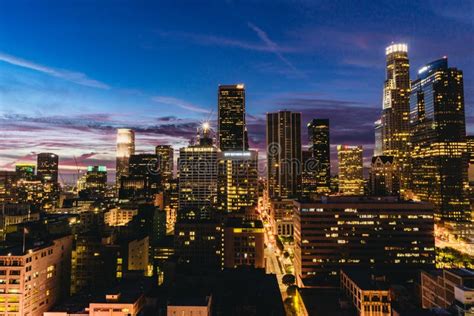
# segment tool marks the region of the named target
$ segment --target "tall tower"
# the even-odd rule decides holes
[[[466,137],[463,83],[463,72],[456,68],[449,68],[447,57],[430,63],[422,67],[418,72],[418,78],[412,82],[412,89],[410,99],[412,137],[411,135],[412,187],[413,192],[418,199],[433,202],[438,219],[449,221],[470,221],[471,217],[467,195],[468,185],[468,155]]]
[[[339,192],[344,195],[364,195],[363,163],[363,147],[361,146],[337,145],[339,169]]]
[[[218,174],[217,170],[218,150],[213,144],[210,136],[209,125],[206,123],[202,126],[200,138],[198,144],[185,147],[180,149],[179,164],[179,210],[183,212],[190,212],[198,213],[215,207],[217,202],[217,180]]]
[[[42,182],[57,183],[58,181],[58,155],[51,153],[39,153],[37,157],[37,175]]]
[[[239,84],[235,85],[220,85],[218,91],[218,139],[219,147],[222,151],[233,150],[248,150],[248,144],[245,119],[245,88],[243,84]]]
[[[228,151],[220,152],[218,156],[218,209],[227,212],[232,212],[239,211],[243,208],[256,206],[258,201],[258,152],[253,150],[248,151]]]
[[[410,88],[408,49],[406,44],[392,44],[386,48],[386,78],[383,91],[383,106],[381,122],[382,126],[382,151],[384,156],[393,156],[397,165],[399,166],[401,191],[402,193],[409,188],[409,161],[408,163],[409,153],[408,145],[409,139],[409,118],[410,108],[409,104]]]
[[[301,113],[286,111],[281,111],[276,113],[267,113],[267,166],[268,192],[270,198],[278,198],[297,197],[301,192],[301,164],[302,160],[301,137]]]
[[[174,164],[174,151],[172,145],[157,145],[155,149],[155,153],[160,157],[160,168],[163,180],[164,187],[169,187],[170,183],[173,178]]]
[[[315,170],[308,170],[314,172],[315,176],[316,190],[317,193],[326,194],[330,192],[330,142],[329,138],[330,134],[329,123],[329,119],[313,119],[308,125],[308,133],[310,141],[310,149],[315,163],[314,167],[307,164],[303,167],[307,169],[311,168]]]
[[[129,129],[122,128],[117,130],[117,140],[116,163],[116,185],[118,190],[120,183],[120,177],[128,175],[129,167],[129,157],[135,153],[135,134],[133,130]]]

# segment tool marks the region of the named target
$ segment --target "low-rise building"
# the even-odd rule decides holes
[[[384,280],[380,280],[363,270],[350,270],[342,270],[340,274],[340,282],[342,291],[350,300],[360,316],[387,316],[391,315],[391,309],[389,285]]]

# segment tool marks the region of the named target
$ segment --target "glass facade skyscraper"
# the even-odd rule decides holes
[[[363,163],[363,150],[362,146],[337,145],[339,169],[339,193],[343,195],[364,195]]]
[[[468,157],[466,137],[463,83],[463,72],[455,68],[449,68],[447,57],[423,66],[418,72],[418,78],[412,82],[412,89],[410,98],[411,122],[411,146],[412,190],[418,199],[432,202],[435,206],[438,219],[452,221],[462,221],[471,219],[469,203],[467,196],[468,190]]]
[[[301,164],[302,160],[301,137],[301,113],[286,111],[281,111],[274,113],[267,113],[267,166],[268,192],[270,198],[282,198],[298,196],[301,192]]]
[[[308,125],[308,134],[310,141],[310,150],[316,166],[310,166],[307,164],[303,167],[315,170],[308,170],[313,172],[315,177],[316,191],[317,193],[326,194],[330,192],[330,138],[329,119],[313,119]]]
[[[222,151],[233,150],[248,150],[248,144],[245,119],[245,88],[243,84],[238,84],[236,85],[220,85],[218,91],[218,133],[219,147]]]
[[[409,115],[410,109],[409,105],[410,85],[408,49],[406,44],[392,44],[386,48],[386,78],[383,93],[383,108],[381,121],[382,127],[382,147],[383,155],[388,156],[393,156],[400,172],[400,182],[402,194],[409,186],[409,153],[408,145],[409,139]]]

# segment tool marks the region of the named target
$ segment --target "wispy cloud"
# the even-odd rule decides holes
[[[176,106],[195,112],[202,113],[210,113],[211,111],[209,110],[193,104],[181,99],[176,98],[167,96],[155,96],[151,99],[155,102],[167,105]]]
[[[6,54],[0,52],[0,61],[1,61],[17,66],[33,70],[55,77],[81,85],[91,87],[102,89],[108,89],[111,87],[104,83],[94,79],[90,78],[86,75],[84,73],[71,71],[62,69],[57,69],[30,61],[14,56]]]
[[[169,31],[157,30],[157,34],[163,37],[178,39],[184,39],[192,42],[199,45],[219,46],[226,47],[231,47],[238,48],[246,50],[266,52],[273,52],[274,48],[270,47],[264,43],[255,43],[232,38],[225,37],[206,34],[201,34],[185,32],[175,31]],[[296,52],[295,48],[287,46],[278,46],[278,51],[283,52]]]
[[[301,71],[296,68],[282,53],[282,51],[276,42],[272,41],[269,37],[267,33],[260,28],[258,27],[254,24],[250,22],[248,22],[248,26],[255,32],[260,39],[266,46],[270,52],[271,52],[275,55],[284,63],[295,73],[297,74],[304,75]]]

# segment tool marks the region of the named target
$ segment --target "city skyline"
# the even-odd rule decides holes
[[[246,88],[247,123],[250,147],[260,150],[259,158],[264,161],[265,133],[265,113],[287,109],[302,114],[302,127],[315,117],[331,119],[331,160],[335,162],[335,145],[340,144],[364,145],[365,165],[369,166],[374,144],[373,123],[381,114],[385,49],[392,41],[407,43],[410,57],[411,77],[415,78],[418,68],[445,55],[449,57],[452,65],[465,72],[465,97],[468,134],[472,129],[472,86],[473,61],[469,55],[472,45],[467,36],[473,27],[469,17],[469,3],[461,3],[457,9],[435,2],[423,8],[418,4],[410,4],[407,9],[418,10],[418,16],[403,14],[391,17],[388,10],[397,10],[395,4],[385,8],[382,3],[371,6],[369,11],[347,22],[358,24],[350,37],[349,27],[336,24],[350,13],[351,5],[324,4],[315,8],[302,2],[291,4],[280,2],[277,7],[288,9],[288,15],[302,19],[296,23],[290,17],[284,16],[285,27],[276,27],[272,20],[282,12],[265,12],[266,4],[260,4],[252,17],[244,18],[236,13],[249,11],[249,5],[211,4],[203,15],[215,15],[216,11],[231,8],[237,12],[226,14],[230,21],[218,18],[219,30],[202,21],[178,23],[187,16],[194,14],[192,5],[185,10],[179,6],[161,6],[157,14],[164,21],[153,22],[145,9],[154,10],[152,5],[135,6],[132,11],[144,20],[130,17],[133,23],[120,29],[125,37],[121,38],[114,33],[127,8],[127,4],[113,8],[101,31],[95,32],[102,13],[98,10],[87,21],[58,4],[48,12],[43,8],[29,12],[19,10],[22,4],[2,4],[2,23],[13,27],[22,14],[29,22],[29,36],[24,25],[7,33],[7,28],[0,29],[0,38],[5,46],[0,47],[0,132],[4,139],[0,148],[0,167],[13,170],[15,162],[34,162],[39,152],[54,152],[60,156],[60,174],[76,173],[75,158],[81,168],[91,165],[105,165],[113,172],[115,165],[115,128],[133,128],[137,134],[137,153],[152,152],[157,144],[172,144],[176,150],[189,144],[200,122],[209,120],[216,132],[217,106],[216,90],[219,84],[244,83]],[[88,22],[75,39],[70,38],[74,31],[74,23]],[[339,13],[334,21],[324,15],[332,10]],[[308,146],[307,131],[302,129],[302,145]],[[54,40],[63,40],[68,44],[58,48]],[[50,21],[41,25],[34,24],[48,16]],[[352,113],[361,120],[356,123],[346,113]],[[44,40],[35,50],[28,45],[38,44],[39,37]],[[53,29],[54,22],[61,23],[63,30]],[[123,41],[133,45],[122,52]],[[435,38],[428,34],[429,27],[437,32]],[[77,6],[79,12],[87,11],[87,5]],[[81,59],[72,49],[83,49]],[[171,24],[169,18],[178,15],[179,19]],[[444,23],[429,22],[433,16]],[[124,67],[117,60],[122,58],[127,62]],[[113,34],[106,42],[101,38]],[[361,22],[366,15],[371,21]],[[25,39],[19,42],[12,38]],[[417,29],[423,23],[426,27]]]

